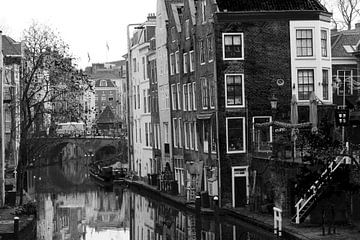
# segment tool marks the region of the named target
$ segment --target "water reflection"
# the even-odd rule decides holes
[[[273,239],[273,235],[258,228],[228,217],[210,216],[199,217],[185,209],[168,202],[164,202],[159,196],[146,196],[141,190],[116,187],[110,192],[105,191],[92,183],[86,171],[87,160],[82,158],[75,159],[72,154],[62,153],[60,164],[36,170],[36,176],[41,176],[42,180],[37,182],[36,189],[36,196],[38,207],[37,239],[52,240],[71,240],[75,239],[90,240],[113,240],[117,239],[126,240],[218,240],[232,240],[239,239],[254,240],[259,239],[264,240]],[[67,146],[67,151],[72,147]]]

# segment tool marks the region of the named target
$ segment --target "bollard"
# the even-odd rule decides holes
[[[14,217],[14,239],[17,240],[19,239],[19,217]]]

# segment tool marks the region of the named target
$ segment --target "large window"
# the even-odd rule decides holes
[[[171,85],[172,99],[172,109],[175,110],[177,109],[177,101],[176,103],[177,98],[177,94],[176,85],[174,84]]]
[[[244,87],[243,74],[226,74],[225,77],[225,82],[226,90],[225,95],[226,103],[226,107],[243,107],[244,105]]]
[[[201,13],[202,15],[201,14],[202,19],[202,23],[206,22],[206,0],[202,0],[201,3]]]
[[[178,135],[179,137],[178,132],[179,134],[178,127],[178,122],[176,118],[173,118],[173,141],[174,147],[177,147],[178,145],[178,138],[179,140]]]
[[[243,117],[230,117],[226,119],[226,126],[227,146],[227,152],[230,153],[242,153],[246,152],[245,145],[245,118]]]
[[[176,51],[175,54],[175,72],[176,74],[179,73],[179,68],[180,70],[179,66],[180,62],[179,64],[179,51]]]
[[[175,57],[174,53],[171,53],[170,56],[170,75],[174,75],[175,71]]]
[[[203,39],[199,41],[200,57],[200,64],[204,64],[205,62],[205,42]]]
[[[353,83],[352,70],[338,70],[337,73],[337,77],[338,85],[337,94],[342,96],[344,92],[344,81],[345,83],[345,95],[352,95],[353,93]]]
[[[181,119],[182,118],[178,118],[178,147],[181,148],[182,148],[182,132],[181,125],[182,127]]]
[[[223,33],[223,59],[226,60],[243,60],[244,58],[243,51],[244,53],[243,37],[243,33]]]
[[[183,72],[186,73],[188,72],[188,64],[189,66],[188,61],[189,63],[188,53],[184,53],[183,56]]]
[[[188,99],[188,88],[187,84],[184,84],[183,87],[183,109],[184,111],[188,111],[189,110],[188,108],[189,104]]]
[[[204,78],[202,78],[201,81],[202,104],[203,109],[207,109],[208,107],[208,95],[209,97],[208,90],[209,92],[208,85],[208,79]]]
[[[186,19],[185,24],[185,36],[186,40],[190,38],[190,20],[188,19]]]
[[[321,47],[322,57],[327,57],[328,55],[327,47],[328,43],[327,36],[327,31],[325,30],[321,30]]]
[[[181,103],[180,99],[181,93],[180,92],[181,88],[180,87],[180,83],[177,83],[177,99],[178,107],[177,105],[178,110],[181,110]]]
[[[196,110],[197,109],[196,104],[196,82],[193,82],[193,88],[192,86],[193,93],[192,97],[193,95],[193,110]]]
[[[323,100],[329,100],[329,70],[325,69],[324,69],[322,71],[322,78],[323,94]]]
[[[306,57],[313,56],[313,33],[311,29],[297,29],[296,32],[296,38],[297,56],[300,57]]]
[[[213,61],[213,56],[214,58],[213,53],[214,55],[213,49],[213,45],[212,36],[208,36],[207,38],[207,42],[208,56],[208,60],[209,62]]]
[[[193,96],[192,83],[188,83],[188,99],[189,105],[188,109],[189,111],[193,110],[194,103],[193,102]]]
[[[208,122],[209,121],[202,121],[203,125],[202,123],[202,133],[203,147],[203,151],[204,153],[208,153],[209,149],[210,130],[210,126]]]
[[[195,63],[195,57],[194,52],[193,50],[189,52],[190,58],[189,64],[190,66],[190,72],[193,72],[194,71]]]
[[[299,100],[309,100],[310,95],[314,90],[314,70],[310,69],[300,69],[302,70],[298,70],[298,96]]]

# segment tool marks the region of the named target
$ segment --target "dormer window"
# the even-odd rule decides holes
[[[100,83],[100,87],[106,87],[107,85],[107,81],[105,80],[101,80]]]

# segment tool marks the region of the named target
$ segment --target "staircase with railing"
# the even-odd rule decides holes
[[[331,180],[334,172],[338,169],[341,164],[346,163],[351,163],[351,157],[344,154],[345,150],[343,150],[340,155],[337,156],[328,166],[323,172],[319,178],[312,184],[308,190],[296,204],[296,215],[292,217],[292,222],[298,224],[305,220],[305,219],[320,198],[322,194],[326,191],[326,188]]]

